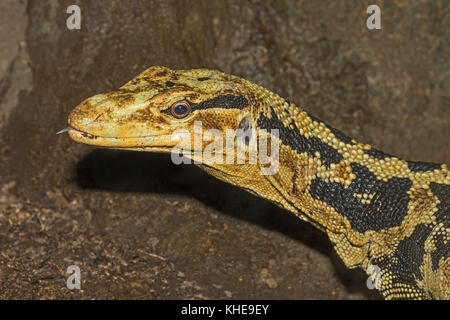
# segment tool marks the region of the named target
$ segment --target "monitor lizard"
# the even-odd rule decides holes
[[[160,66],[149,68],[117,90],[96,95],[83,101],[70,113],[68,133],[74,141],[94,146],[142,151],[171,153],[175,146],[189,151],[185,155],[207,172],[217,178],[264,198],[293,213],[299,218],[312,224],[327,234],[335,250],[348,268],[361,267],[377,280],[379,290],[386,299],[450,299],[450,171],[446,164],[407,161],[381,151],[351,138],[278,95],[248,80],[218,71],[205,69],[175,70]],[[261,170],[265,165],[258,159],[252,163],[226,163],[202,158],[202,151],[215,140],[195,131],[195,123],[201,123],[204,132],[211,129],[224,133],[228,130],[247,133],[244,145],[263,137],[271,145],[278,145],[278,171],[264,175]],[[217,156],[244,146],[242,141],[214,151]],[[200,143],[195,144],[194,138],[200,138]]]

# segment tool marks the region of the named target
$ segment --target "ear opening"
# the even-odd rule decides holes
[[[249,146],[251,141],[254,137],[253,130],[253,125],[250,116],[246,115],[240,122],[238,128],[236,132],[236,139],[247,146]]]

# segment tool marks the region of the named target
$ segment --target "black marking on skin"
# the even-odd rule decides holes
[[[165,84],[167,87],[172,87],[176,84],[174,82],[170,81],[166,81]]]
[[[438,170],[442,169],[441,164],[435,163],[419,162],[407,161],[408,167],[412,172],[422,172],[429,171]]]
[[[399,261],[394,260],[390,257],[382,256],[384,257],[374,258],[371,262],[371,264],[379,267],[381,271],[386,270],[390,271],[390,276],[394,278],[391,281],[391,285],[381,289],[386,289],[391,290],[391,295],[395,295],[401,292],[405,293],[405,297],[395,296],[396,299],[408,299],[406,295],[407,293],[416,295],[423,299],[429,299],[428,294],[422,289],[418,286],[414,277],[420,275],[415,272],[411,272],[411,268],[409,268],[402,257]],[[411,259],[406,259],[407,262]],[[408,287],[404,288],[406,284]],[[396,258],[400,258],[397,255]],[[410,289],[411,291],[407,290]]]
[[[213,108],[228,109],[242,109],[248,106],[248,100],[244,96],[228,95],[223,95],[210,99],[209,99],[199,103],[192,103],[187,100],[186,101],[190,104],[191,108],[191,112],[197,110],[201,110]],[[171,107],[168,108],[159,112],[166,114],[171,115]]]
[[[207,100],[200,103],[196,104],[195,103],[191,104],[192,110],[197,110],[213,108],[230,109],[242,109],[248,106],[248,101],[245,97],[241,95],[238,96],[234,95],[229,94],[225,95],[221,95]]]
[[[354,144],[354,142],[352,140],[352,138],[346,135],[337,129],[334,128],[328,125],[318,118],[308,114],[309,117],[314,121],[321,123],[331,131],[337,139],[347,144],[355,145]]]
[[[338,213],[346,217],[355,231],[362,233],[369,230],[379,231],[396,226],[400,226],[408,212],[409,195],[407,193],[412,184],[411,179],[394,177],[385,182],[377,179],[375,175],[367,168],[356,163],[351,163],[352,172],[357,176],[346,189],[341,183],[328,183],[318,177],[311,182],[310,191],[311,197],[318,199],[324,202],[335,209]],[[364,204],[353,196],[356,194],[375,194],[369,204]]]
[[[321,158],[320,158],[328,167],[332,163],[339,163],[343,158],[341,154],[334,148],[324,143],[317,137],[307,138],[300,134],[300,133],[294,122],[291,122],[294,128],[290,129],[284,126],[282,122],[278,118],[272,107],[271,109],[271,118],[266,117],[262,113],[257,120],[257,126],[262,129],[266,129],[269,133],[271,129],[278,129],[279,131],[280,138],[284,144],[289,146],[300,153],[307,152],[311,157],[315,157],[315,153],[319,151]]]
[[[450,228],[450,185],[439,184],[433,182],[429,184],[434,195],[439,198],[440,203],[437,205],[438,211],[434,214],[437,224],[441,223],[444,225],[440,229]],[[432,262],[432,270],[436,270],[439,265],[439,260],[442,258],[446,259],[450,257],[450,245],[444,242],[444,238],[442,234],[434,237],[434,243],[436,250],[431,254]]]
[[[395,260],[397,261],[395,269],[397,274],[401,274],[401,279],[409,279],[411,284],[415,282],[414,278],[421,280],[423,279],[420,270],[420,266],[422,265],[425,252],[425,242],[432,229],[423,224],[415,226],[413,233],[408,237],[400,241],[394,255]]]
[[[381,270],[390,270],[392,275],[395,279],[392,283],[398,283],[407,284],[417,293],[427,299],[427,293],[417,286],[417,280],[423,280],[423,277],[420,271],[420,266],[422,265],[425,252],[425,242],[432,229],[424,224],[417,225],[412,234],[408,237],[400,241],[392,256],[375,259],[371,262],[373,265],[377,265]]]
[[[205,81],[211,79],[208,77],[200,77],[196,79],[199,81]]]
[[[433,243],[436,249],[435,251],[431,252],[432,270],[435,271],[439,268],[439,263],[441,259],[444,259],[444,261],[449,258],[450,254],[449,244],[446,241],[444,234],[441,233],[433,235]],[[448,223],[442,228],[448,228],[450,227]]]
[[[368,150],[364,150],[364,153],[374,158],[381,160],[386,158],[393,157],[392,155],[385,153],[384,152],[379,150],[372,147],[372,148]]]

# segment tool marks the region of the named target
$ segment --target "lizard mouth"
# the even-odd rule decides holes
[[[172,147],[176,146],[178,142],[172,135],[157,135],[134,137],[107,137],[97,136],[72,127],[66,128],[57,133],[59,134],[67,131],[71,139],[79,143],[100,147],[113,148],[121,148],[130,150],[134,150],[164,152],[170,151]]]

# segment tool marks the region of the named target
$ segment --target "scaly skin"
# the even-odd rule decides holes
[[[193,147],[188,157],[200,161],[202,150],[214,139],[203,135],[200,145],[194,145],[194,121],[201,121],[203,130],[217,129],[224,133],[228,129],[236,130],[245,123],[252,135],[251,139],[264,136],[271,143],[279,142],[279,171],[272,175],[263,175],[260,169],[265,166],[259,162],[252,164],[220,164],[205,159],[199,166],[214,176],[277,204],[327,233],[334,247],[347,267],[379,270],[380,291],[386,299],[450,299],[450,173],[447,165],[406,161],[382,152],[348,137],[277,95],[247,80],[217,71],[204,69],[188,70],[173,70],[163,67],[151,67],[115,91],[97,95],[85,100],[69,115],[70,138],[78,142],[96,146],[154,152],[170,152],[174,146]],[[189,104],[192,112],[179,119],[173,115],[171,107],[181,100]],[[172,133],[182,128],[191,134],[173,137]],[[279,139],[265,130],[279,129]],[[237,152],[239,142],[231,148]]]

